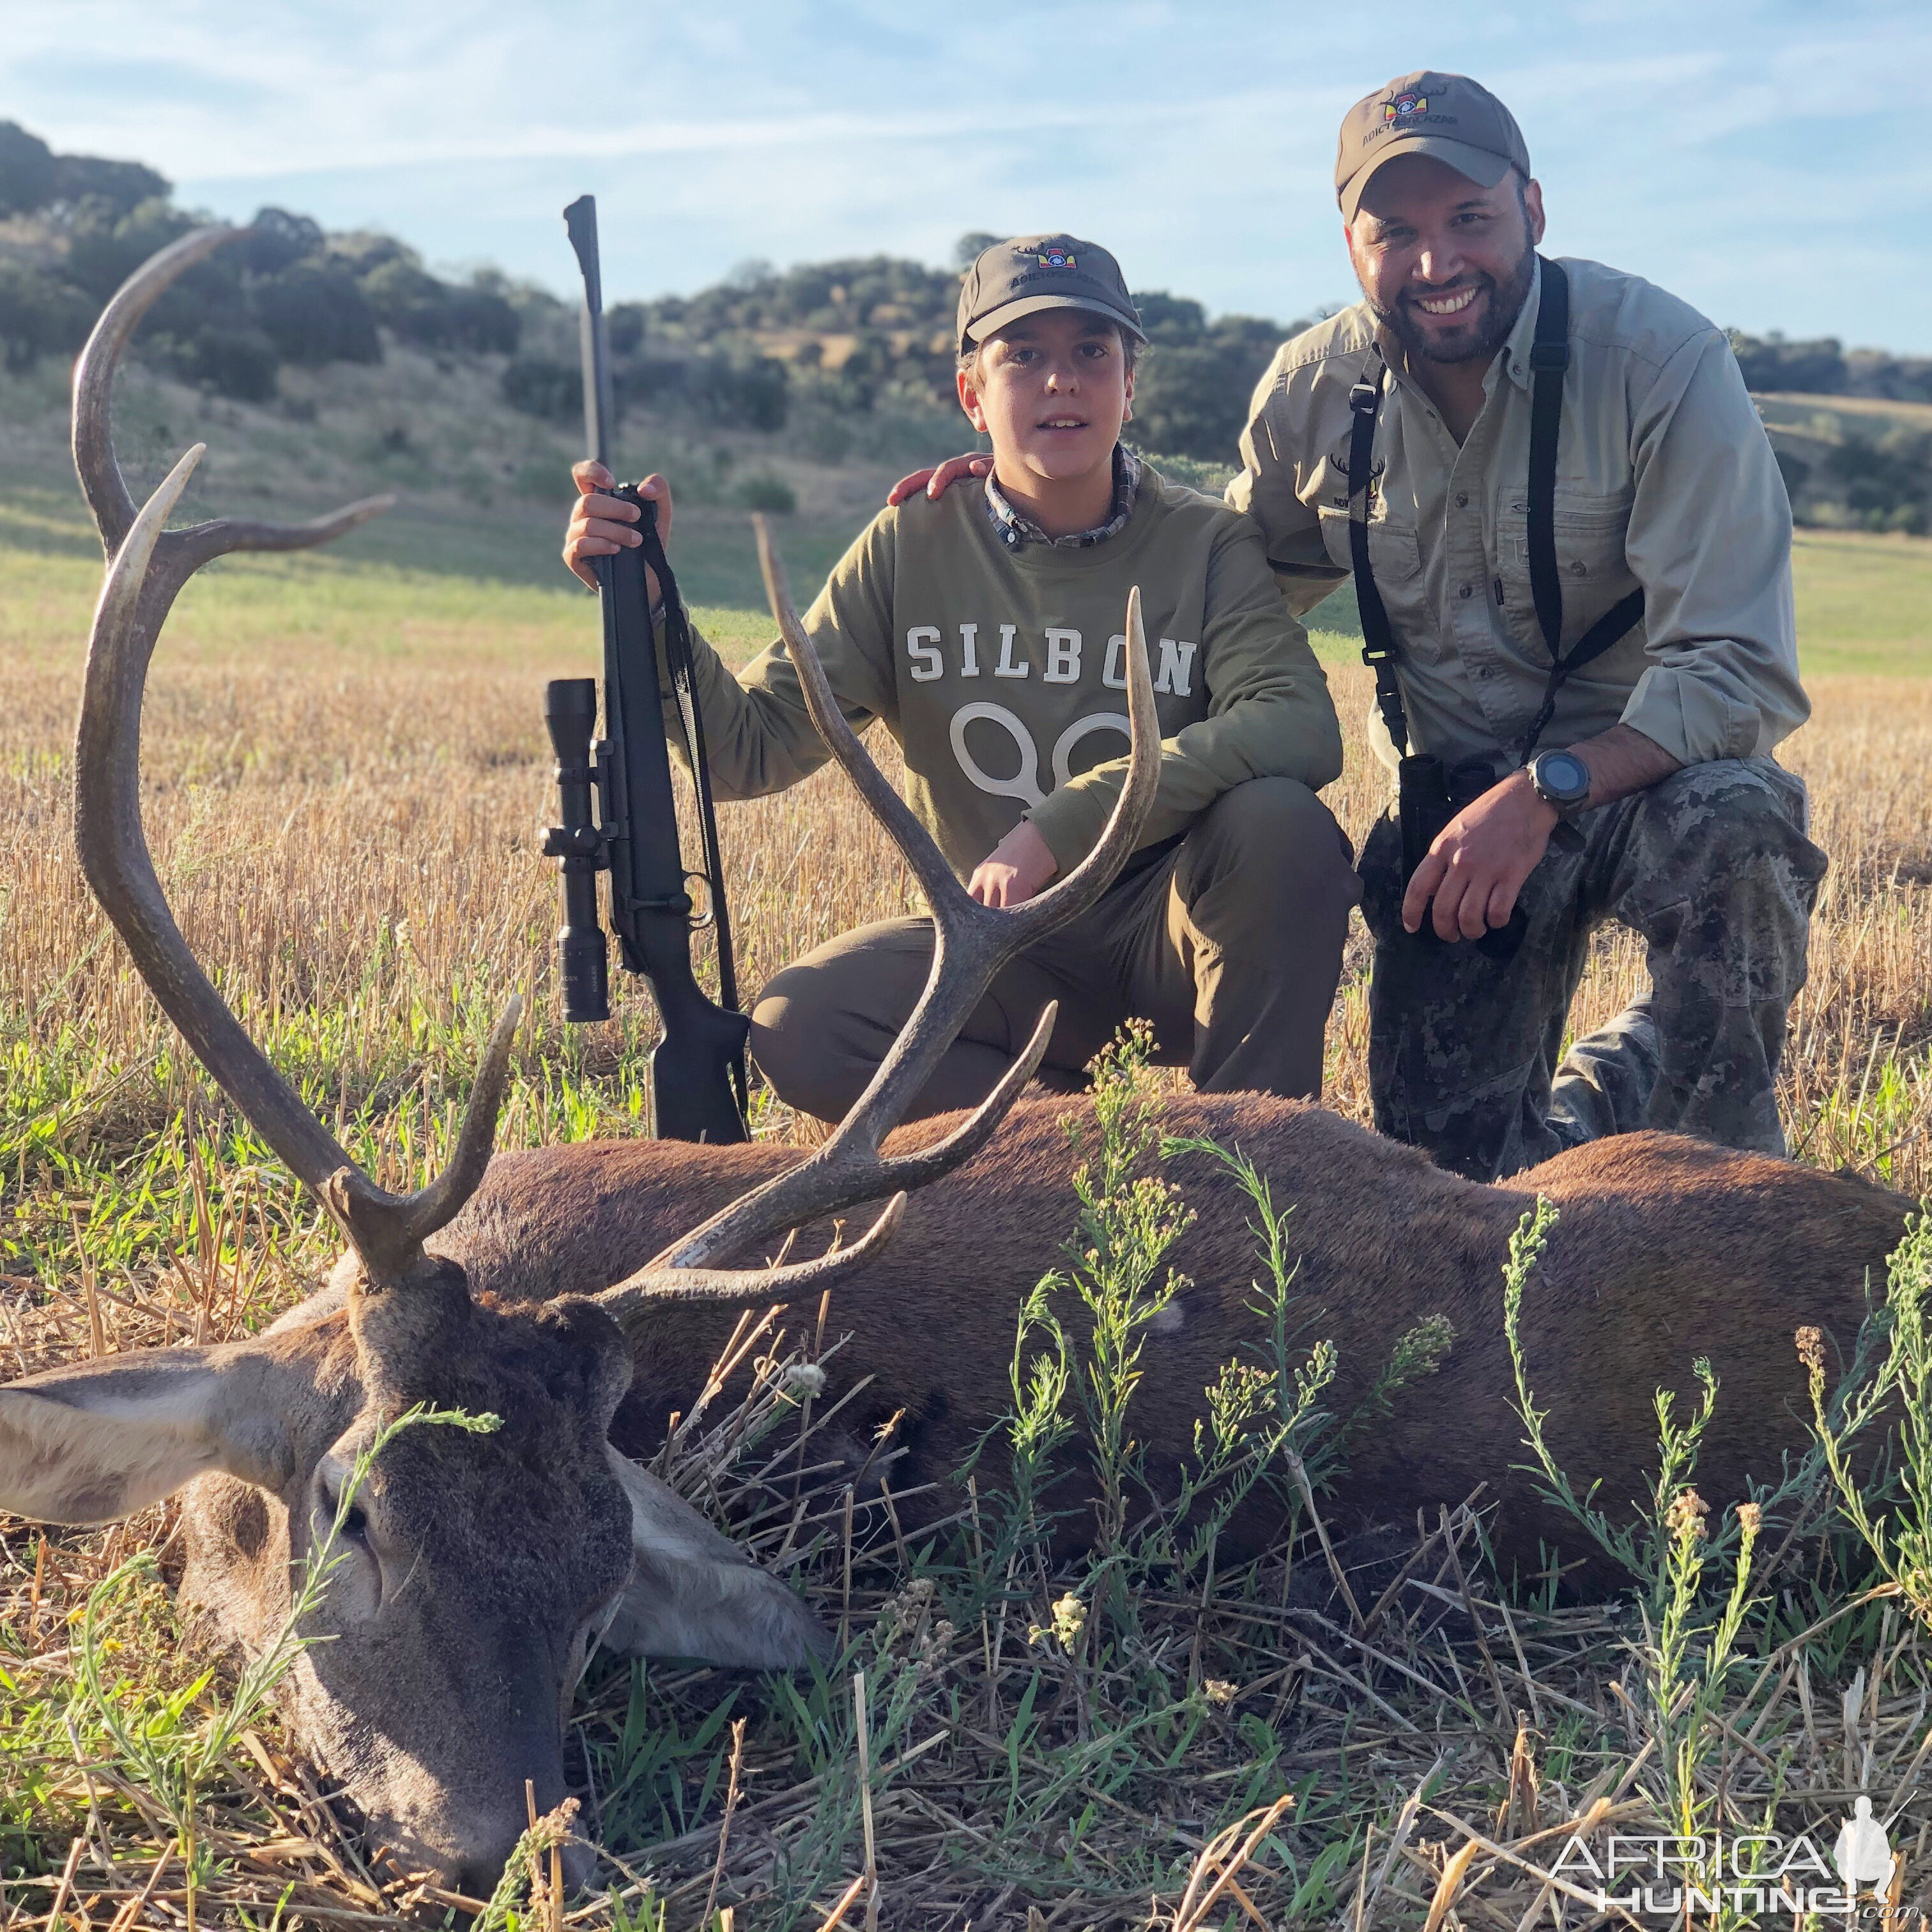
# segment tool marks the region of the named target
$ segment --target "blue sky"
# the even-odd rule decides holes
[[[634,0],[616,5],[474,1],[10,0],[0,49],[0,110],[65,148],[146,160],[171,176],[184,200],[234,218],[272,201],[340,226],[384,227],[444,268],[489,261],[567,292],[573,270],[558,211],[586,187],[598,193],[611,298],[695,289],[751,258],[788,262],[883,251],[945,262],[962,231],[1071,229],[1112,247],[1133,284],[1286,320],[1353,296],[1331,187],[1335,128],[1349,103],[1397,73],[1424,66],[1472,72],[1502,94],[1522,122],[1551,214],[1550,249],[1609,261],[1666,285],[1724,323],[1932,354],[1932,154],[1924,137],[1932,7],[1882,0],[1618,0],[1311,7],[1305,0],[1099,0],[1024,5]]]

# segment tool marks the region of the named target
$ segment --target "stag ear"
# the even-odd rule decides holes
[[[252,1343],[139,1352],[51,1371],[0,1389],[0,1508],[41,1522],[87,1526],[112,1521],[163,1499],[200,1473],[218,1470],[272,1491],[281,1488],[294,1464],[290,1431],[313,1388],[290,1386],[298,1372]]]
[[[611,1448],[609,1459],[631,1502],[636,1564],[632,1578],[602,1642],[613,1650],[634,1655],[683,1657],[722,1666],[762,1669],[799,1669],[833,1654],[833,1642],[798,1596],[760,1568],[666,1484]]]

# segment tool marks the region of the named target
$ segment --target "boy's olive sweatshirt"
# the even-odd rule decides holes
[[[1127,732],[1124,636],[1127,590],[1138,584],[1163,737],[1161,780],[1142,845],[1174,838],[1222,791],[1256,776],[1283,775],[1318,788],[1340,775],[1343,757],[1336,714],[1305,631],[1285,610],[1257,525],[1217,500],[1168,482],[1145,467],[1128,525],[1112,538],[1082,549],[1031,544],[1011,553],[998,539],[980,486],[953,487],[936,503],[920,496],[877,516],[838,565],[804,620],[841,706],[856,729],[881,721],[904,752],[911,806],[963,880],[1024,815],[1043,836],[1064,873],[1085,854],[1102,830],[1124,778]],[[695,688],[718,795],[751,798],[789,787],[827,759],[782,644],[775,643],[735,676],[702,638],[694,637]],[[665,712],[673,743],[682,743],[674,703]]]

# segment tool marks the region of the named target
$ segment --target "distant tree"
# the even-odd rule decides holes
[[[1190,343],[1197,340],[1206,332],[1206,316],[1202,304],[1191,298],[1176,298],[1163,291],[1136,292],[1132,298],[1151,341]]]
[[[1883,350],[1851,350],[1846,357],[1849,392],[1892,400],[1932,403],[1932,358],[1898,357]]]
[[[1004,238],[986,231],[967,231],[956,243],[953,252],[953,262],[956,268],[963,272],[970,268],[980,254]]]
[[[606,311],[606,329],[610,348],[614,356],[626,356],[635,354],[642,345],[646,331],[646,310],[641,303],[628,302],[614,304]]]
[[[796,512],[796,500],[794,491],[782,478],[767,473],[747,476],[736,484],[731,493],[733,500],[741,508],[749,511],[788,514]]]
[[[234,399],[257,403],[269,400],[276,394],[278,360],[274,344],[262,330],[252,326],[209,322],[187,337],[159,336],[154,344],[161,358],[184,379],[202,384]]]
[[[1841,344],[1835,338],[1792,343],[1776,333],[1762,339],[1733,332],[1731,340],[1748,388],[1756,392],[1841,393],[1846,386],[1847,370]]]
[[[362,278],[391,262],[400,262],[419,270],[422,266],[418,254],[392,236],[366,231],[337,232],[327,237],[327,250],[355,275]]]
[[[44,207],[52,198],[57,170],[55,157],[45,142],[10,120],[0,121],[0,215],[32,213]]]
[[[104,203],[118,215],[125,214],[144,201],[169,197],[172,184],[158,171],[139,163],[76,154],[57,156],[52,200],[73,206],[89,200]]]
[[[614,370],[614,392],[620,412],[633,406],[666,406],[684,398],[694,365],[683,359],[638,356],[618,361]]]
[[[450,291],[450,337],[454,346],[473,352],[513,354],[518,346],[521,320],[512,304],[494,287],[477,281],[468,286],[454,288]]]
[[[346,270],[328,260],[299,260],[278,272],[256,278],[249,290],[250,306],[256,322],[282,358],[299,365],[318,366],[340,360],[371,364],[381,360],[382,349],[374,313],[361,286]]]
[[[398,254],[358,275],[362,290],[379,320],[406,340],[430,347],[445,346],[449,335],[448,290],[442,282],[422,269],[418,262]]]
[[[269,206],[258,209],[238,252],[246,268],[258,274],[272,274],[320,253],[325,238],[320,224],[310,218]]]
[[[508,363],[501,379],[501,393],[512,407],[527,414],[550,421],[566,421],[582,415],[583,392],[580,370],[574,366],[536,358],[515,358]]]
[[[1136,297],[1153,345],[1136,379],[1134,434],[1139,444],[1153,452],[1185,455],[1211,463],[1232,461],[1255,386],[1280,340],[1300,331],[1256,317],[1222,316],[1210,326],[1198,303],[1157,293]]]
[[[190,218],[156,196],[118,216],[110,203],[92,201],[82,203],[70,232],[65,267],[68,278],[104,304],[122,282],[153,252],[186,232],[194,224]],[[197,270],[176,285],[170,298],[188,293],[190,284],[206,289],[207,279]],[[232,257],[221,266],[231,284],[236,273]]]
[[[42,353],[70,353],[83,344],[94,320],[97,308],[86,293],[53,274],[22,264],[0,263],[0,345],[7,368],[16,371],[30,368]]]
[[[788,418],[789,375],[782,362],[762,356],[736,360],[721,354],[704,358],[688,380],[687,390],[701,414],[719,427],[740,427],[770,433],[783,428]]]
[[[1932,505],[1932,436],[1899,426],[1874,437],[1851,434],[1827,451],[1821,467],[1842,488],[1845,506],[1869,528],[1918,532],[1925,529],[1928,505]]]

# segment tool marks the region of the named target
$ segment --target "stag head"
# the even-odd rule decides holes
[[[106,1522],[186,1490],[183,1604],[203,1634],[244,1654],[259,1654],[291,1616],[292,1584],[340,1517],[342,1562],[300,1634],[311,1639],[283,1684],[286,1714],[299,1745],[335,1777],[402,1864],[486,1893],[526,1821],[526,1780],[546,1810],[562,1798],[562,1729],[570,1696],[596,1643],[741,1666],[794,1669],[828,1656],[831,1644],[807,1608],[657,1478],[616,1453],[606,1432],[632,1379],[634,1346],[667,1299],[758,1307],[826,1288],[868,1262],[898,1224],[906,1197],[982,1147],[1036,1066],[1052,1028],[1052,1008],[1000,1088],[952,1135],[912,1156],[885,1157],[881,1144],[1005,961],[1090,905],[1136,844],[1158,778],[1158,728],[1136,598],[1129,605],[1130,770],[1112,820],[1090,856],[1048,893],[1010,913],[977,907],[861,748],[832,699],[763,528],[759,539],[772,607],[821,734],[904,854],[931,902],[940,938],[926,992],[872,1085],[823,1147],[598,1295],[536,1303],[472,1294],[462,1268],[425,1245],[475,1192],[488,1160],[520,1006],[512,999],[489,1042],[448,1169],[417,1194],[391,1195],[361,1171],[274,1070],[194,960],[161,893],[140,824],[139,738],[146,668],[173,597],[202,562],[234,550],[290,549],[325,542],[386,506],[380,499],[299,526],[217,520],[173,531],[164,527],[202,451],[192,448],[137,512],[114,458],[108,410],[115,366],[141,316],[175,278],[234,233],[206,229],[172,244],[135,273],[106,310],[76,368],[74,456],[108,556],[88,654],[76,752],[76,832],[86,874],[146,982],[215,1080],[337,1220],[350,1250],[330,1285],[254,1339],[92,1361],[0,1388],[0,1507],[46,1522]],[[819,1216],[891,1197],[861,1240],[809,1262],[736,1270],[724,1264]],[[386,1426],[420,1406],[498,1418],[494,1430]],[[345,1514],[341,1490],[361,1458],[367,1471]]]

